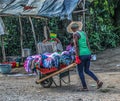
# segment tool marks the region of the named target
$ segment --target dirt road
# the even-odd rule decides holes
[[[120,48],[115,48],[117,49],[110,49],[100,53],[97,56],[97,61],[93,61],[91,64],[91,68],[104,83],[103,87],[101,89],[97,90],[96,88],[96,84],[90,77],[86,76],[86,79],[88,83],[89,91],[86,92],[80,91],[81,84],[78,76],[74,69],[71,73],[71,84],[69,85],[63,84],[63,86],[61,87],[55,87],[54,83],[51,88],[43,88],[39,85],[36,85],[35,83],[36,77],[34,76],[24,76],[18,77],[8,76],[0,74],[0,101],[120,101]],[[12,73],[13,72],[21,73],[25,73],[25,72],[23,68],[19,68],[17,69],[13,69]],[[58,77],[55,77],[56,81],[58,84]],[[66,79],[68,78],[63,78]]]

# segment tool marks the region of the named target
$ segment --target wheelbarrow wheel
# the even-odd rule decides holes
[[[47,88],[48,88],[52,85],[53,81],[53,80],[52,76],[51,78],[49,78],[45,80],[40,83],[42,87]],[[44,77],[45,77],[45,76],[44,75]]]
[[[53,81],[53,78],[52,77],[45,80],[40,83],[42,87],[47,88],[48,88],[52,85]],[[48,75],[45,75],[41,74],[39,70],[37,70],[37,78],[40,79],[47,76]]]

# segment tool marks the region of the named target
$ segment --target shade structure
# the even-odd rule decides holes
[[[72,13],[74,9],[75,9],[77,5],[81,0],[0,0],[0,14],[4,14],[19,15],[32,15],[36,16],[51,17],[59,17],[63,19],[68,18],[66,19],[71,19],[72,17]]]

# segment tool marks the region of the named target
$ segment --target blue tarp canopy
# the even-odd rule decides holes
[[[73,18],[71,17],[73,10],[76,8],[77,4],[82,0],[0,0],[0,14],[5,14],[16,15],[20,16],[18,15],[32,15],[36,16],[51,17],[60,17],[64,19],[65,18],[69,19]]]

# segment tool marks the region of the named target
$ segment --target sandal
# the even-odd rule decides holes
[[[89,91],[87,87],[83,88],[82,87],[81,91]]]
[[[101,88],[103,84],[103,82],[99,82],[97,85],[97,89]]]

